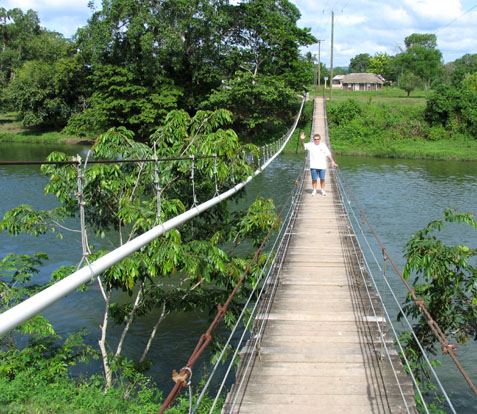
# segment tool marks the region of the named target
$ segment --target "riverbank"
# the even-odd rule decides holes
[[[329,100],[329,89],[327,93],[327,115],[332,148],[335,155],[370,156],[384,158],[396,158],[442,160],[477,161],[477,139],[439,127],[429,126],[424,117],[426,102],[424,91],[413,92],[412,97],[407,97],[406,93],[396,88],[386,88],[380,91],[353,91],[333,90],[332,100]],[[296,131],[285,151],[289,153],[303,152],[299,142],[299,131]],[[312,122],[307,120],[301,127],[308,136]]]
[[[95,141],[93,138],[89,138],[66,135],[59,130],[48,130],[43,128],[29,127],[24,127],[16,118],[15,113],[2,113],[0,116],[0,142],[30,143],[35,144],[63,144],[74,145],[79,144],[86,145],[91,144]]]

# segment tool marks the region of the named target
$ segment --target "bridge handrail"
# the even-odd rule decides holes
[[[361,218],[361,222],[356,216],[355,220],[364,238],[366,239],[362,226],[367,225],[381,249],[384,262],[389,261],[394,270],[406,287],[414,302],[429,325],[437,340],[441,343],[443,352],[449,355],[473,392],[477,395],[477,389],[466,372],[456,357],[454,347],[449,342],[446,336],[441,330],[430,314],[422,300],[419,300],[414,289],[409,284],[400,271],[380,239],[372,225],[353,194],[347,186],[342,174],[338,171],[340,189],[342,193],[351,197],[346,197],[346,203],[342,203],[350,209],[351,201],[354,202]],[[385,283],[392,295],[394,300],[403,316],[405,322],[421,350],[424,357],[435,379],[447,401],[451,409],[455,412],[454,408],[435,371],[416,335],[409,320],[403,310],[391,286],[386,278],[384,278]],[[379,298],[388,317],[387,318],[393,330],[392,321],[388,314],[375,280],[372,278],[373,283]],[[379,268],[380,266],[368,242],[368,248],[372,254]],[[395,337],[406,360],[405,355],[395,332]],[[368,263],[365,261],[369,273],[371,273]]]
[[[9,332],[67,295],[82,285],[91,281],[104,271],[170,230],[175,228],[238,192],[270,165],[273,160],[282,152],[292,135],[301,116],[305,100],[305,95],[302,100],[300,108],[293,125],[290,129],[286,138],[274,155],[272,156],[245,180],[227,191],[199,205],[193,207],[187,211],[155,227],[112,251],[47,288],[10,309],[0,314],[0,336]]]

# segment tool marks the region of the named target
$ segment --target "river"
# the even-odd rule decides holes
[[[336,156],[342,175],[393,259],[401,270],[404,264],[402,249],[413,233],[425,227],[429,221],[441,217],[445,208],[454,207],[461,212],[471,212],[477,215],[477,162],[405,160],[342,156]],[[167,393],[172,386],[170,375],[172,369],[180,369],[186,362],[199,337],[207,327],[206,318],[199,313],[171,315],[162,325],[149,356],[154,360],[154,367],[150,373]],[[48,309],[43,314],[52,321],[58,333],[72,332],[85,326],[91,333],[88,340],[92,345],[96,344],[104,305],[97,288],[93,285],[86,293],[75,292]],[[44,196],[43,188],[47,181],[41,174],[39,166],[0,166],[0,189],[3,196],[0,208],[1,218],[7,210],[20,204],[31,204],[37,209],[47,209],[57,204],[53,196]],[[39,275],[40,280],[46,281],[53,270],[64,264],[76,264],[81,258],[81,242],[75,234],[66,234],[62,241],[50,234],[38,238],[22,235],[14,238],[0,232],[0,258],[9,253],[33,253],[44,250],[51,258]],[[263,173],[246,187],[246,197],[240,202],[244,205],[259,195],[273,198],[278,207],[285,201],[302,166],[303,157],[299,155],[282,155]],[[443,365],[438,369],[439,376],[449,394],[458,413],[474,413],[477,400],[448,357],[442,356]],[[43,160],[51,150],[60,150],[69,154],[84,153],[87,148],[78,146],[50,146],[0,143],[0,160]],[[149,332],[152,320],[144,317],[136,323],[125,346],[125,355],[135,358],[139,357]],[[458,350],[458,357],[473,381],[477,383],[477,346],[472,342]],[[447,241],[476,247],[475,232],[456,227],[448,229],[444,234]],[[404,296],[404,289],[397,280],[391,283]],[[98,362],[89,368],[93,371],[101,368]],[[206,370],[204,359],[201,363],[202,370]],[[70,226],[79,227],[73,220]],[[320,197],[316,198],[318,209]],[[202,374],[195,372],[196,378]]]

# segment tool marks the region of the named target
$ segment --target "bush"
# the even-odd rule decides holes
[[[331,124],[338,126],[348,123],[357,117],[362,115],[362,106],[359,102],[354,99],[349,99],[337,105],[331,105],[327,108],[327,112],[328,120]]]
[[[433,141],[437,141],[445,138],[449,135],[445,128],[441,125],[436,125],[438,126],[432,126],[429,130],[427,137],[428,140]]]

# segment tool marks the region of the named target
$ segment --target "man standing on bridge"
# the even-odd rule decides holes
[[[309,151],[310,157],[310,165],[313,191],[311,192],[313,197],[317,191],[317,181],[319,176],[320,180],[321,194],[326,197],[325,186],[326,164],[326,157],[328,157],[335,168],[339,165],[334,161],[330,151],[325,143],[321,142],[321,138],[319,134],[314,134],[313,138],[313,142],[304,143],[305,137],[304,131],[302,131],[300,135],[301,144],[305,150]]]

